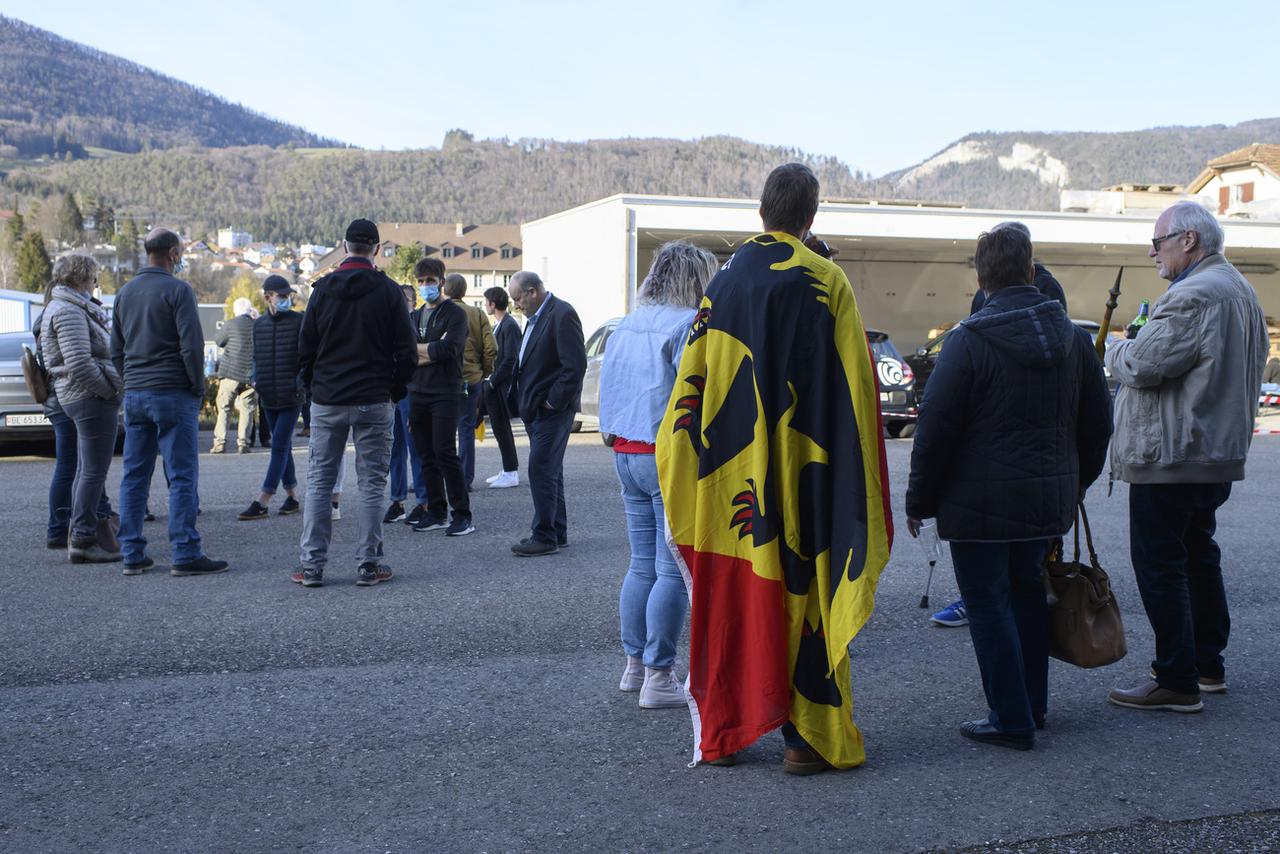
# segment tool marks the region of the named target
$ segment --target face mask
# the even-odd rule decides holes
[[[180,258],[174,266],[172,274],[176,276],[186,271],[187,265],[185,258]]]
[[[437,285],[420,285],[418,289],[419,294],[423,300],[429,303],[434,303],[438,301],[440,297],[440,287]]]
[[[275,306],[278,311],[288,311],[291,305],[291,297],[287,295],[275,301]]]

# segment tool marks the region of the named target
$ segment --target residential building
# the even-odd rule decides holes
[[[468,289],[465,301],[483,307],[483,290],[495,285],[505,287],[514,273],[522,269],[521,227],[513,225],[436,224],[424,223],[378,223],[383,243],[374,263],[381,269],[391,264],[399,247],[417,244],[422,247],[424,256],[440,258],[449,272],[463,275],[467,279]],[[312,279],[319,277],[343,259],[342,247],[337,247],[321,258],[307,275]],[[298,265],[302,272],[305,260]]]
[[[1260,219],[1280,219],[1280,144],[1252,144],[1212,159],[1188,187],[1188,192],[1206,197],[1220,216]]]
[[[277,252],[276,246],[272,244],[259,242],[246,245],[243,249],[243,257],[246,262],[253,264],[270,266],[275,259]]]
[[[252,242],[252,235],[249,233],[236,231],[231,228],[220,228],[217,234],[217,243],[220,248],[225,249],[235,249],[242,248],[248,245]]]

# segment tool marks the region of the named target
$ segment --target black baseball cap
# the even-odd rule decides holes
[[[285,278],[279,275],[274,274],[267,277],[264,281],[262,287],[264,291],[268,291],[280,294],[296,293]]]
[[[380,243],[379,233],[375,223],[367,219],[362,218],[352,221],[346,230],[344,239],[350,243],[358,243],[371,246]]]

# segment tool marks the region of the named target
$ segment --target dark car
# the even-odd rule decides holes
[[[954,326],[929,341],[906,360],[914,372],[916,402],[922,400],[927,381],[932,372],[947,337],[954,328]],[[1096,321],[1073,319],[1073,323],[1087,332],[1091,338],[1095,338],[1101,326]],[[1104,370],[1109,391],[1114,398],[1117,383],[1112,379],[1109,372]],[[1109,337],[1108,348],[1115,338]]]
[[[914,432],[918,402],[915,390],[915,376],[912,368],[896,348],[887,334],[877,330],[867,329],[866,334],[875,367],[880,389],[880,405],[884,427],[892,438],[907,438]]]
[[[52,425],[43,413],[43,406],[33,400],[26,386],[20,364],[24,346],[35,349],[34,338],[30,332],[0,333],[0,442],[53,441]]]

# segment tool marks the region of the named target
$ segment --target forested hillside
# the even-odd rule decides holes
[[[181,145],[220,146],[249,145],[336,145],[304,130],[256,113],[204,91],[115,56],[84,46],[11,18],[0,16],[0,149],[6,156],[84,157],[88,146],[130,152]]]
[[[474,142],[465,132],[453,131],[441,149],[401,152],[350,150],[295,151],[262,147],[147,152],[129,157],[63,163],[16,171],[5,180],[9,191],[44,197],[67,191],[109,202],[118,211],[152,222],[174,223],[195,234],[232,224],[266,240],[333,240],[350,217],[361,214],[380,221],[481,222],[522,222],[619,192],[732,197],[756,197],[770,169],[787,160],[805,160],[817,170],[826,197],[859,196],[878,191],[833,158],[810,157],[796,150],[762,146],[729,137],[715,137],[691,142],[659,139],[613,140],[573,143],[538,140]]]

